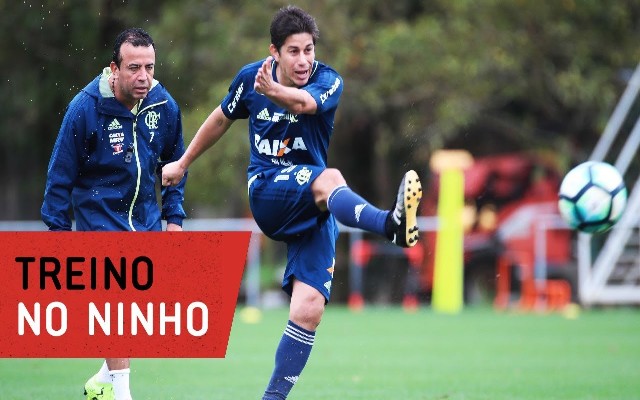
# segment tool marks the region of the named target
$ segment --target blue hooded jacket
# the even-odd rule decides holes
[[[156,175],[161,174],[162,165],[179,159],[184,152],[181,117],[178,105],[163,86],[154,79],[150,92],[137,107],[132,111],[116,100],[108,84],[110,69],[106,69],[74,97],[67,109],[50,160],[43,204],[41,210],[42,219],[50,230],[71,230],[72,224],[69,210],[72,205],[77,231],[161,231],[161,219],[180,225],[186,216],[183,208],[185,177],[177,186],[161,188],[162,211],[158,204],[156,189]]]

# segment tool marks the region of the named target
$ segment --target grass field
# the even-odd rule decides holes
[[[458,316],[440,315],[426,307],[411,315],[398,308],[367,308],[358,314],[336,306],[327,309],[308,365],[289,398],[310,400],[323,399],[483,400],[600,399],[640,399],[640,309],[616,309],[583,311],[576,320],[560,315],[498,313],[488,308],[466,309]],[[134,359],[132,363],[132,390],[135,399],[228,400],[259,399],[271,373],[273,354],[287,318],[286,310],[265,311],[257,324],[244,323],[236,314],[226,359]],[[102,361],[98,359],[0,359],[0,400],[26,399],[69,400],[82,398],[82,386],[87,377],[97,371]]]

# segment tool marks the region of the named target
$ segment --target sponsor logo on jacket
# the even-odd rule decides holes
[[[110,131],[115,130],[121,129],[123,128],[122,126],[116,118],[114,118],[110,124],[109,124],[107,129]]]
[[[109,133],[108,135],[110,144],[118,143],[122,143],[124,140],[124,133],[122,132],[117,132],[115,133]]]

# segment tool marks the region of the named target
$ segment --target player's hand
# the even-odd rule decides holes
[[[185,169],[181,167],[179,161],[175,161],[167,164],[162,168],[162,186],[170,186],[177,185],[183,178],[185,173]]]
[[[258,93],[264,95],[268,93],[275,83],[273,80],[271,73],[271,69],[273,60],[273,56],[268,56],[256,74],[254,85],[254,90]]]
[[[166,231],[169,232],[174,232],[181,231],[183,230],[181,226],[173,223],[168,223],[166,227]]]

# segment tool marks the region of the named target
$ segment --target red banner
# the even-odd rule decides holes
[[[251,232],[0,232],[0,280],[2,287],[0,300],[0,357],[100,357],[224,358],[248,249]]]

